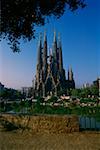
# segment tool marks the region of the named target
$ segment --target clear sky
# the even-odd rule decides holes
[[[2,41],[0,45],[0,81],[7,87],[19,89],[24,86],[31,86],[32,84],[32,80],[35,75],[36,69],[37,53],[38,37],[40,32],[44,32],[45,29],[47,31],[48,45],[50,47],[52,47],[53,36],[53,32],[55,28],[57,33],[60,32],[61,34],[62,45],[63,53],[63,57],[64,67],[66,71],[66,77],[67,79],[67,74],[68,66],[70,66],[71,64],[74,73],[75,83],[76,81],[76,86],[82,86],[83,83],[87,82],[92,83],[92,81],[96,79],[100,74],[100,14],[99,10],[100,6],[100,0],[87,0],[86,3],[87,3],[87,7],[83,9],[80,9],[73,13],[68,10],[65,13],[59,20],[54,19],[53,17],[49,19],[51,21],[42,27],[36,27],[37,32],[36,33],[36,39],[26,43],[22,41],[20,47],[22,52],[18,53],[13,53],[7,44],[6,41]]]

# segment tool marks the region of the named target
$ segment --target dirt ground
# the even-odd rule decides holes
[[[17,131],[0,131],[0,150],[100,150],[100,132],[81,132],[77,133],[63,134],[47,134],[37,133],[39,134],[30,133],[27,131],[21,132],[23,131],[19,131],[15,130]]]

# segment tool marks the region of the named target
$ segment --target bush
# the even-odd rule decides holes
[[[42,97],[38,97],[37,100],[38,105],[39,104],[44,102],[44,98]]]
[[[48,101],[49,102],[53,102],[53,103],[57,102],[58,98],[56,96],[52,96]]]

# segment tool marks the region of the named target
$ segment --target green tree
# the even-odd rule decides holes
[[[79,97],[80,99],[81,95],[82,90],[80,89],[72,89],[71,92],[71,96],[75,97]]]
[[[89,94],[90,96],[91,94],[90,88],[84,88],[82,89],[81,90],[80,96],[83,98],[87,98]]]
[[[0,92],[0,97],[4,99],[6,99],[11,98],[12,94],[10,89],[5,88],[4,90]]]
[[[12,108],[14,112],[19,112],[20,111],[20,107],[18,103],[14,102],[12,104]]]
[[[25,105],[26,107],[25,101],[21,101],[19,105],[20,105],[20,111],[23,113],[25,113]]]
[[[78,97],[79,94],[77,89],[72,89],[71,94],[73,97]]]
[[[22,97],[22,96],[21,92],[17,91],[17,90],[5,88],[5,89],[0,92],[0,97],[6,100],[7,99],[12,100],[21,99]]]
[[[53,102],[53,103],[57,102],[58,98],[56,96],[52,96],[48,101],[49,102]]]
[[[37,99],[37,103],[39,103],[39,104],[44,102],[44,98],[42,97],[38,97]]]
[[[99,95],[99,91],[98,87],[97,87],[94,85],[92,85],[90,89],[91,91],[91,95],[95,95],[93,96],[98,97]]]
[[[37,26],[44,25],[47,21],[48,17],[52,16],[53,15],[57,17],[55,18],[58,18],[63,15],[64,12],[67,5],[71,11],[73,11],[79,8],[84,8],[85,6],[84,0],[0,0],[1,7],[0,16],[1,14],[0,25],[0,38],[4,38],[9,41],[8,44],[10,44],[13,51],[15,52],[20,50],[19,47],[19,39],[25,39],[29,41],[33,38],[35,38],[35,26]]]

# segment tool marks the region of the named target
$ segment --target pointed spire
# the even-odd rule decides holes
[[[55,56],[55,60],[57,57],[57,42],[56,35],[56,31],[54,31],[54,35],[53,48],[53,52]]]
[[[46,30],[44,32],[44,41],[47,41]]]
[[[39,87],[41,75],[42,65],[43,61],[42,63],[42,36],[41,32],[39,36],[38,47],[38,51],[37,60],[37,64],[36,77],[36,87],[38,85]]]
[[[72,81],[73,79],[73,73],[72,68],[73,67],[69,66],[68,73],[68,80]]]
[[[59,62],[59,69],[61,73],[63,70],[63,64],[62,51],[61,38],[60,32],[58,35],[58,50]]]
[[[38,63],[41,67],[42,63],[41,65],[42,61],[42,34],[41,32],[39,38],[38,51],[38,57],[37,55],[38,59]]]
[[[58,44],[59,48],[63,47],[61,45],[61,35],[59,31],[58,36]]]
[[[44,82],[47,74],[47,54],[48,56],[47,51],[47,46],[48,48],[47,44],[47,40],[46,31],[44,33],[44,38],[43,51],[43,73],[44,79],[43,80]]]
[[[69,67],[69,72],[72,73],[73,73],[71,64]]]
[[[43,57],[44,61],[46,61],[47,57],[47,41],[46,30],[44,33],[44,39],[43,52]],[[45,63],[46,63],[47,62],[45,62]]]
[[[58,69],[58,60],[57,55],[58,57],[57,49],[57,45],[56,32],[54,30],[54,34],[53,45],[53,71],[55,75],[56,76]]]
[[[56,42],[56,31],[54,29],[54,42]]]

